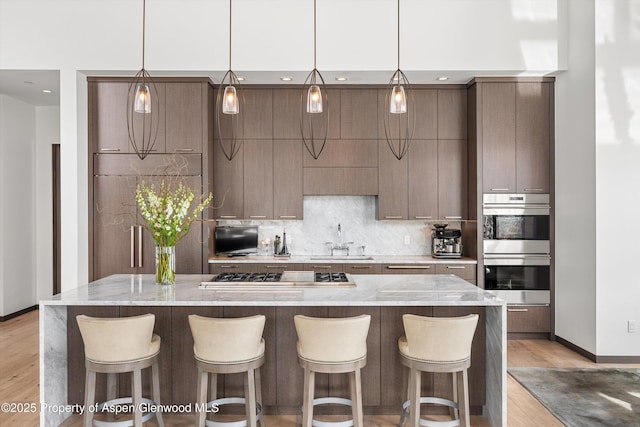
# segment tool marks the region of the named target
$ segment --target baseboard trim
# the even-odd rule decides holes
[[[591,361],[595,363],[608,363],[631,364],[640,364],[640,356],[598,356],[572,343],[571,342],[556,335],[556,341],[561,344],[573,351],[583,356]]]
[[[546,340],[550,340],[549,333],[526,333],[514,332],[510,332],[506,335],[508,340],[522,340],[527,339]]]
[[[5,316],[0,316],[0,322],[3,322],[19,316],[21,315],[29,312],[38,309],[38,305],[33,305],[35,306],[28,307],[24,309],[18,311]]]

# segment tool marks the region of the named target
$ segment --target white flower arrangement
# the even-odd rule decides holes
[[[212,194],[191,209],[195,196],[191,189],[180,182],[174,191],[171,184],[162,179],[157,192],[154,184],[149,185],[143,182],[136,187],[136,199],[142,216],[146,223],[146,227],[150,232],[157,246],[166,247],[175,246],[181,238],[188,234],[192,222],[198,220],[199,215],[212,199]]]

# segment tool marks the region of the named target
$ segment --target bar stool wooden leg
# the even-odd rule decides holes
[[[93,421],[93,412],[88,409],[94,405],[95,395],[96,373],[92,371],[86,370],[85,391],[85,402],[84,427],[92,427]]]
[[[470,427],[469,410],[469,403],[468,380],[468,372],[465,368],[458,377],[459,404],[460,422],[460,426],[465,427]]]
[[[198,407],[195,414],[196,422],[196,427],[204,427],[205,423],[206,413],[205,409],[207,403],[206,399],[207,391],[207,384],[208,374],[200,368],[198,368],[197,391],[197,399]]]
[[[261,419],[260,420],[260,426],[262,427],[266,427],[266,424],[264,420],[263,407],[263,402],[261,388],[262,390],[260,369],[256,369],[255,372],[256,395],[256,401],[260,406],[260,411],[262,415]]]
[[[254,369],[249,369],[244,376],[245,402],[245,408],[247,423],[247,427],[257,427],[256,410],[256,403],[255,384]]]
[[[458,403],[458,405],[460,401],[458,395],[458,389],[457,372],[453,372],[452,375],[452,381],[453,399],[452,397],[453,402]],[[457,409],[453,407],[449,407],[450,416],[455,419],[459,419],[459,409]]]
[[[217,399],[217,374],[215,373],[209,373],[209,378],[208,391],[209,389],[208,397],[208,401],[212,401]]]
[[[313,411],[313,406],[315,383],[315,373],[308,368],[305,368],[304,377],[303,412],[303,416],[302,427],[312,427]]]
[[[362,399],[361,378],[361,373],[359,368],[354,371],[349,373],[351,393],[352,407],[353,427],[363,427],[364,420],[363,411]]]
[[[414,368],[411,368],[410,375],[410,415],[409,413],[411,427],[420,427],[420,409],[421,387],[421,372]]]
[[[142,390],[141,369],[133,369],[133,384],[132,386],[133,390],[132,396],[134,425],[136,427],[142,427],[142,414],[140,410],[140,406],[142,401]]]
[[[160,395],[160,386],[159,367],[157,363],[154,363],[151,368],[152,368],[152,396],[155,404],[159,406],[161,402]],[[159,411],[155,413],[157,424],[158,422],[159,427],[164,427],[164,423],[162,413]]]

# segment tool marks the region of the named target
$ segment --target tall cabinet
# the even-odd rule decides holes
[[[88,81],[89,133],[89,273],[91,281],[117,273],[153,273],[155,266],[155,245],[142,220],[135,199],[136,186],[143,182],[158,185],[162,180],[185,183],[198,195],[209,192],[209,176],[208,157],[213,145],[212,111],[213,105],[213,85],[207,78],[155,78],[159,96],[158,133],[153,151],[142,161],[134,154],[128,139],[126,114],[129,79],[90,77]],[[207,265],[209,228],[205,223],[211,212],[204,211],[201,221],[192,223],[190,233],[180,241],[176,248],[176,273],[201,273],[209,270]]]

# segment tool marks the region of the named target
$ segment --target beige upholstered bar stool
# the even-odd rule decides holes
[[[469,411],[468,378],[467,370],[470,366],[471,347],[478,321],[478,315],[474,314],[461,317],[438,318],[404,314],[403,321],[406,336],[400,338],[398,342],[402,364],[409,369],[409,381],[407,399],[403,404],[403,411],[400,422],[401,427],[408,416],[412,427],[425,426],[431,427],[436,426],[447,427],[460,426],[469,427]],[[453,400],[437,397],[420,397],[422,372],[435,372],[452,373],[453,381]],[[453,420],[447,421],[423,420],[420,415],[420,403],[429,403],[449,406]]]
[[[296,315],[294,321],[298,337],[297,350],[299,364],[304,368],[304,377],[303,418],[302,427],[316,427],[344,427],[348,426],[363,427],[363,415],[361,377],[361,369],[366,366],[367,348],[366,343],[371,317],[367,315],[345,318],[319,318]],[[320,373],[349,373],[351,399],[332,397],[327,397],[314,399],[315,389],[315,372]],[[337,422],[320,421],[312,418],[314,406],[323,404],[340,404],[352,406],[352,420]]]
[[[197,400],[199,408],[207,407],[208,410],[214,406],[219,407],[226,404],[244,404],[246,416],[244,420],[227,422],[206,420],[206,411],[196,410],[196,426],[256,427],[258,420],[262,427],[266,425],[262,417],[262,399],[260,375],[260,368],[265,362],[265,343],[262,337],[265,323],[265,316],[261,315],[239,318],[211,318],[194,315],[189,315],[189,322],[194,341],[194,354],[198,371]],[[246,373],[244,380],[244,397],[233,397],[217,398],[217,374]],[[207,401],[207,387],[209,391],[209,401]]]
[[[98,406],[98,413],[106,406],[133,404],[132,420],[106,421],[93,419],[93,411],[86,409],[84,415],[84,427],[95,425],[99,427],[110,426],[118,427],[133,426],[138,427],[155,416],[160,427],[164,426],[162,413],[141,413],[141,407],[147,405],[160,404],[160,388],[158,363],[161,339],[153,333],[155,318],[153,314],[119,318],[98,318],[81,315],[76,317],[84,344],[86,373],[85,392],[85,408],[93,407],[95,400],[96,373],[107,373],[107,401]],[[116,398],[116,374],[132,372],[132,397]],[[152,367],[152,400],[142,397],[142,389],[141,370]]]

